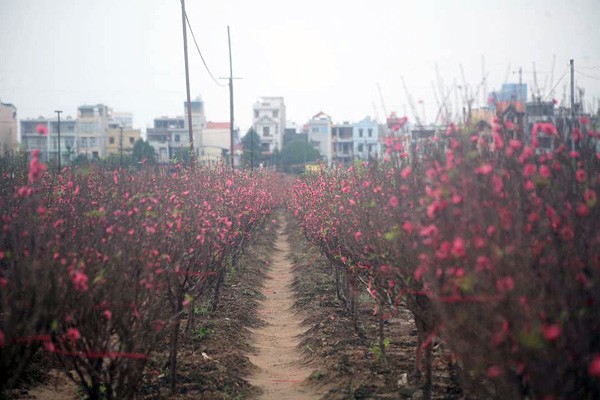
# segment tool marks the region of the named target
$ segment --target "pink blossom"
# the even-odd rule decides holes
[[[510,131],[514,131],[516,128],[516,126],[512,121],[508,120],[504,122],[504,124],[505,128]]]
[[[516,149],[520,148],[522,146],[522,142],[516,139],[510,139],[509,144],[510,147]]]
[[[493,168],[491,164],[483,164],[474,171],[478,174],[484,175],[487,175],[492,172]]]
[[[542,328],[544,338],[548,341],[556,341],[561,335],[562,331],[561,327],[557,324],[554,324],[550,325],[544,325]]]
[[[588,366],[588,374],[593,377],[598,378],[600,378],[600,354],[595,354],[590,362]]]
[[[582,183],[584,182],[586,178],[586,174],[584,170],[580,169],[579,168],[576,172],[576,178],[577,182]]]
[[[36,181],[41,178],[42,174],[47,170],[47,166],[39,160],[39,150],[37,149],[32,152],[32,158],[29,165],[29,179],[30,183],[34,183]]]
[[[532,163],[529,163],[525,165],[523,169],[523,174],[525,177],[529,177],[534,173],[536,172],[536,165]]]
[[[492,379],[498,378],[498,377],[502,375],[502,370],[500,366],[495,365],[490,367],[489,367],[487,371],[487,376]]]
[[[84,291],[88,290],[88,278],[86,274],[79,270],[75,270],[71,275],[71,279],[74,286],[77,291]]]
[[[69,328],[67,329],[67,333],[66,335],[68,339],[72,341],[76,341],[80,339],[81,336],[79,331],[75,328]]]
[[[5,335],[3,331],[1,329],[0,332],[0,348],[4,347],[5,345]]]
[[[38,134],[43,135],[47,135],[48,133],[48,129],[46,125],[42,124],[39,124],[36,126],[36,130]]]
[[[399,203],[398,198],[396,196],[392,196],[389,200],[389,203],[391,207],[397,207]]]
[[[411,222],[407,221],[405,221],[402,227],[405,232],[409,234],[412,233],[413,229],[413,226]]]
[[[357,231],[354,236],[354,239],[357,241],[361,238],[362,234],[360,231]]]
[[[597,197],[596,192],[590,189],[587,189],[584,193],[584,199],[586,203],[589,207],[593,207],[596,205],[597,201]],[[2,259],[2,255],[0,253],[0,260]]]
[[[585,216],[589,215],[589,210],[587,206],[583,203],[578,203],[576,211],[576,214],[581,217],[585,217]]]
[[[402,178],[406,179],[412,172],[412,168],[409,166],[406,167],[402,169],[400,175],[401,173]]]
[[[541,177],[546,178],[550,178],[551,176],[551,172],[550,168],[546,165],[541,165],[539,169],[539,173]]]
[[[102,314],[107,320],[110,320],[112,317],[112,312],[110,310],[106,309],[105,309]]]
[[[580,117],[579,121],[581,125],[586,125],[590,123],[590,121],[588,117],[584,116],[583,116],[581,117]]]
[[[464,257],[466,254],[464,244],[464,240],[460,237],[456,237],[453,242],[451,252],[455,257]]]

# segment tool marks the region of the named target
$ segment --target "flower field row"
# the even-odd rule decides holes
[[[146,360],[159,340],[169,340],[171,383],[175,384],[178,340],[180,321],[187,305],[200,299],[210,299],[217,306],[219,288],[228,267],[233,264],[253,233],[266,219],[275,202],[268,177],[220,168],[164,171],[160,173],[115,171],[93,171],[86,173],[64,171],[59,175],[49,175],[34,153],[27,174],[5,170],[0,178],[0,381],[3,387],[12,386],[35,356],[44,352],[93,398],[129,398],[138,386]]]
[[[410,158],[399,143],[389,146],[388,159],[380,163],[372,162],[344,169],[331,169],[307,176],[294,185],[287,204],[300,223],[307,238],[319,247],[335,267],[338,297],[345,302],[359,330],[355,305],[366,290],[380,319],[380,348],[385,360],[384,322],[401,304],[413,313],[418,333],[416,379],[425,371],[424,396],[430,396],[432,342],[436,336],[443,340],[464,394],[478,398],[600,398],[600,185],[600,158],[597,133],[583,123],[575,136],[572,150],[556,136],[554,152],[542,152],[535,136],[530,147],[512,135],[508,126],[494,126],[493,147],[479,141],[478,137],[451,127],[443,136],[416,150]]]

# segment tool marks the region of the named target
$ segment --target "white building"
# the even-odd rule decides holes
[[[112,110],[105,105],[101,104],[95,105],[83,105],[78,108],[77,125],[77,146],[79,154],[83,154],[90,158],[101,158],[106,155],[106,151],[109,123],[112,118]]]
[[[0,156],[13,150],[17,150],[18,146],[17,123],[16,115],[17,111],[15,106],[9,103],[4,103],[0,101]]]
[[[50,118],[41,117],[33,119],[26,119],[20,120],[21,143],[26,153],[30,154],[35,149],[40,150],[40,158],[43,162],[47,162],[51,160],[58,161],[58,118],[54,116]],[[60,124],[60,151],[61,165],[67,165],[79,154],[86,154],[78,148],[78,122],[69,116],[61,118]],[[47,135],[41,135],[37,130],[39,126],[47,129]]]
[[[332,132],[332,125],[331,118],[322,111],[315,115],[307,122],[306,127],[309,144],[319,151],[319,153],[328,166],[331,167],[333,159]]]
[[[272,154],[275,149],[281,151],[283,144],[283,137],[286,125],[286,109],[283,97],[263,97],[253,105],[253,127],[261,139],[262,153]]]
[[[368,116],[367,117],[353,125],[353,131],[354,153],[355,157],[362,160],[367,160],[371,158],[383,158],[383,149],[382,140],[378,123]]]

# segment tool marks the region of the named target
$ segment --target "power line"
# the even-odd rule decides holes
[[[581,75],[586,77],[589,78],[597,80],[600,80],[600,77],[596,77],[596,76],[589,75],[580,71],[576,69],[575,72],[576,72]]]
[[[188,26],[197,50],[200,57],[207,71],[214,83],[220,87],[227,87],[227,85],[224,85],[217,80],[212,73],[209,68],[204,58],[197,42],[187,14],[188,13],[184,11],[185,16],[187,23]]]
[[[557,82],[548,94],[544,100],[545,101],[547,100],[549,96],[553,93],[556,88],[564,78],[566,75],[569,69],[568,65],[560,79]]]

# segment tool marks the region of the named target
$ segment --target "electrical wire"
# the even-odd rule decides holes
[[[199,55],[207,71],[214,83],[220,87],[226,87],[229,85],[223,84],[216,79],[210,70],[204,58],[197,42],[186,11],[184,9],[184,13],[186,21],[193,39],[195,45]]]
[[[545,98],[544,100],[545,102],[552,93],[553,93],[556,88],[564,78],[566,75],[569,69],[568,65],[560,79],[557,82]]]
[[[577,69],[575,69],[575,73],[576,72],[581,75],[591,79],[600,80],[600,77],[593,76],[582,72]]]

